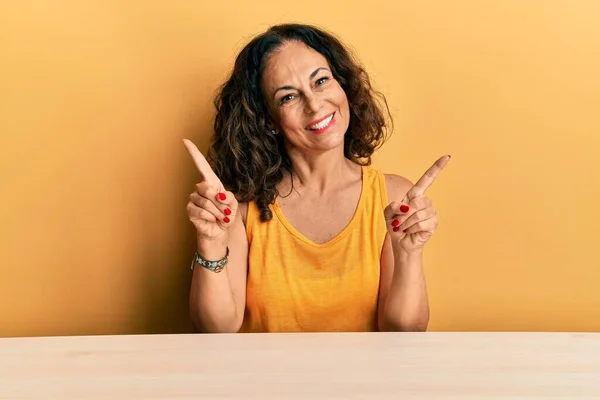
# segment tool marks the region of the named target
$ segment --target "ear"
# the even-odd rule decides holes
[[[279,129],[277,128],[273,122],[268,122],[266,125],[267,129],[270,134],[275,135],[279,133]]]

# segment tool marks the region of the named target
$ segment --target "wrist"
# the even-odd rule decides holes
[[[210,239],[198,238],[197,245],[197,251],[200,256],[204,259],[208,260],[213,261],[219,260],[225,257],[227,252],[227,238],[225,234],[224,237],[214,239]]]
[[[398,249],[394,251],[394,256],[397,264],[399,261],[403,265],[409,265],[417,263],[420,265],[422,261],[423,253],[423,249],[408,250],[404,249]]]

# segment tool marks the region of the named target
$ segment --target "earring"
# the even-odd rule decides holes
[[[278,132],[274,129],[273,129],[269,132],[273,135],[276,135],[277,133]]]

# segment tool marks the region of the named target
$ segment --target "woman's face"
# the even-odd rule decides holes
[[[287,146],[304,152],[320,153],[343,145],[345,134],[348,128],[350,118],[348,101],[345,92],[333,76],[328,63],[325,57],[303,43],[294,41],[287,43],[271,54],[263,74],[263,90],[272,115],[274,128],[285,136]]]

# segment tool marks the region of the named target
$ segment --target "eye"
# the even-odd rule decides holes
[[[281,104],[283,104],[290,101],[294,99],[295,96],[293,94],[289,94],[282,97],[279,102]]]
[[[319,78],[316,82],[316,85],[319,86],[323,84],[328,80],[330,79],[327,77],[321,77],[323,78]]]

